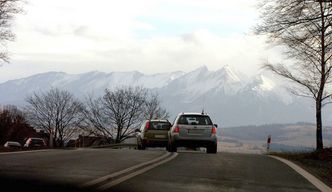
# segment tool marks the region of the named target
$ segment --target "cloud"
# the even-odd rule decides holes
[[[146,73],[156,73],[180,70],[185,71],[204,65],[212,70],[217,69],[226,64],[231,65],[248,73],[255,73],[263,59],[272,54],[274,58],[278,58],[278,51],[267,51],[264,42],[263,38],[245,34],[254,23],[257,15],[253,6],[257,0],[242,0],[234,1],[218,0],[194,1],[180,0],[142,0],[138,1],[126,0],[121,1],[109,0],[100,0],[92,3],[87,0],[60,0],[56,1],[48,0],[31,0],[26,9],[26,14],[18,16],[14,30],[17,35],[17,41],[10,44],[9,49],[12,53],[12,64],[1,68],[2,72],[9,73],[6,78],[15,78],[37,72],[54,70],[75,73],[97,70],[108,72],[113,71],[121,71],[136,70]],[[29,70],[22,65],[29,65]]]

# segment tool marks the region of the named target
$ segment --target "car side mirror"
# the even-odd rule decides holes
[[[142,132],[138,129],[135,129],[136,134],[138,132]]]
[[[216,124],[213,125],[217,128],[218,128],[218,125]]]

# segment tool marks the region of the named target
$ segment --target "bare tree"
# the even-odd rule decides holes
[[[332,4],[331,0],[263,0],[260,7],[261,13],[262,23],[257,26],[256,33],[268,35],[270,42],[285,46],[288,49],[285,52],[288,57],[294,60],[293,64],[273,64],[267,63],[265,67],[275,73],[299,85],[293,92],[298,95],[315,99],[316,113],[316,150],[323,149],[322,130],[322,107],[328,103],[327,99],[331,97],[331,74],[332,64],[331,60],[332,56]]]
[[[104,113],[105,109],[104,107],[102,98],[99,98],[95,99],[91,96],[90,96],[86,99],[85,103],[85,107],[82,114],[83,114],[84,119],[82,123],[81,122],[81,127],[84,131],[92,134],[95,135],[104,137],[109,144],[113,141],[114,133],[108,117]]]
[[[90,96],[86,100],[86,105],[83,113],[84,119],[82,126],[83,129],[88,132],[96,135],[105,137],[109,142],[114,141],[120,143],[133,135],[138,127],[144,119],[161,118],[168,118],[168,114],[166,110],[161,107],[158,95],[149,93],[148,90],[141,87],[121,87],[114,90],[106,89],[103,97],[95,99]]]
[[[143,119],[144,110],[144,106],[146,99],[147,94],[147,90],[143,88],[139,87],[125,87],[123,88],[118,88],[112,91],[107,89],[105,90],[105,94],[103,98],[103,105],[105,106],[104,113],[108,118],[111,126],[115,129],[115,142],[119,143],[132,136],[133,136],[135,128],[138,128]]]
[[[6,46],[6,42],[15,40],[15,36],[11,30],[11,23],[14,18],[14,16],[22,11],[20,4],[23,0],[0,0],[0,43],[1,47],[0,54],[0,60],[7,62],[9,62],[8,51],[7,53]]]
[[[150,119],[148,120],[159,118],[163,119],[168,118],[169,118],[169,115],[166,109],[162,107],[160,102],[159,95],[155,93],[151,93],[153,94],[149,94],[145,103],[145,110],[144,115],[145,119]]]
[[[34,127],[39,128],[44,130],[50,134],[50,142],[56,141],[54,146],[63,146],[65,141],[69,140],[77,130],[79,124],[82,120],[82,116],[80,114],[82,110],[82,104],[74,98],[72,94],[67,91],[60,90],[56,88],[52,88],[52,89],[45,93],[35,93],[31,96],[26,99],[29,104],[27,107],[28,115],[29,113],[29,120]]]

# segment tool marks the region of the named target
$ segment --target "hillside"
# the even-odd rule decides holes
[[[222,128],[218,130],[219,141],[221,142],[221,147],[220,145],[222,151],[263,153],[266,152],[267,139],[268,135],[271,135],[271,140],[270,151],[279,152],[309,151],[315,149],[316,143],[315,136],[316,132],[316,128],[314,124],[306,123],[298,123],[294,124],[273,124],[257,126],[246,126],[232,127]],[[324,146],[332,146],[332,127],[323,127],[323,132]]]

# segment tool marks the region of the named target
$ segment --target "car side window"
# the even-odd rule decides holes
[[[183,116],[181,116],[178,121],[178,124],[188,124],[188,123],[187,119]]]
[[[169,122],[167,125],[167,130],[171,130],[170,129],[172,126],[173,125]]]

